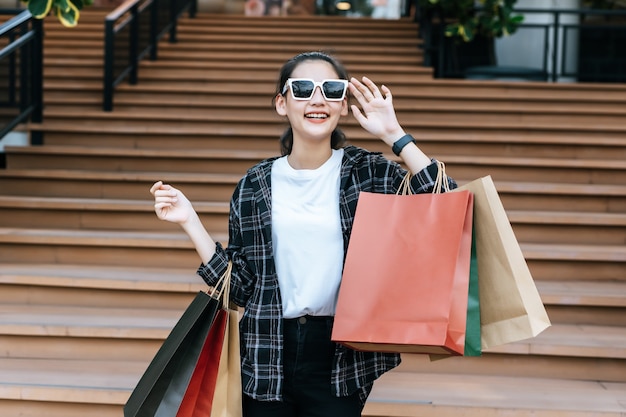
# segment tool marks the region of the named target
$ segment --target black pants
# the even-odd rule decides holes
[[[257,401],[244,395],[243,404],[243,417],[361,417],[362,407],[357,393],[347,397],[337,397],[332,393],[331,374],[335,345],[330,339],[333,321],[332,317],[314,317],[307,316],[296,319],[284,319],[284,373],[283,402],[268,401]]]

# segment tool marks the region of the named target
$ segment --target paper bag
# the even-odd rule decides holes
[[[474,224],[478,265],[482,350],[501,345],[537,336],[551,324],[520,247],[491,177],[487,176],[471,182],[452,191],[463,192],[470,190],[474,196]]]
[[[465,345],[472,224],[472,194],[467,192],[455,193],[400,195],[390,195],[361,192],[358,203],[339,293],[332,335],[332,339],[352,348],[361,350],[408,353],[442,353],[463,355]]]

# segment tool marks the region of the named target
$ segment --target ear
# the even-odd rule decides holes
[[[287,114],[286,105],[286,101],[284,95],[278,94],[275,98],[275,108],[277,113],[281,116],[286,116]]]
[[[349,110],[348,99],[347,96],[342,102],[342,106],[340,115],[342,116],[346,116],[349,114]]]

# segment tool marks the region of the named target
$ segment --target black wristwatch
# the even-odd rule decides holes
[[[393,143],[392,148],[393,153],[397,156],[399,156],[402,150],[408,143],[412,142],[416,144],[417,143],[415,139],[410,135],[406,134]]]

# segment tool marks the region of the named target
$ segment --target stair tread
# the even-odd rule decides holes
[[[159,157],[163,158],[180,157],[195,159],[203,159],[208,157],[228,160],[233,159],[258,160],[276,156],[276,152],[257,150],[217,149],[174,149],[170,150],[160,149],[148,149],[78,146],[45,145],[43,146],[7,146],[4,148],[7,153],[53,155],[57,154],[78,155],[128,156],[147,157]]]
[[[169,268],[121,267],[102,265],[40,264],[19,264],[3,263],[0,273],[0,283],[9,284],[111,289],[194,292],[202,286],[194,270],[187,268]],[[535,282],[544,304],[561,304],[626,307],[626,281],[552,281],[543,280]]]
[[[591,225],[626,226],[626,213],[588,212],[543,211],[536,210],[507,210],[507,216],[512,223],[537,223],[557,225],[557,224],[566,225],[577,225],[582,224]]]
[[[565,260],[608,261],[626,263],[626,246],[622,245],[593,245],[573,244],[527,243],[521,243],[520,245],[527,259],[558,259]]]
[[[394,410],[394,415],[406,417],[436,412],[439,417],[459,416],[459,407],[484,410],[486,416],[492,410],[534,410],[536,416],[547,416],[546,411],[556,411],[567,412],[570,417],[588,416],[592,413],[607,413],[592,415],[600,417],[620,417],[626,410],[625,398],[626,384],[597,381],[570,381],[554,379],[507,376],[440,374],[392,371],[383,375],[375,385],[364,411],[364,415],[389,415],[391,406]],[[57,401],[70,402],[79,397],[83,402],[124,405],[147,365],[147,361],[117,361],[63,360],[0,358],[0,398],[21,399],[53,399]]]
[[[139,200],[104,198],[26,196],[0,195],[0,207],[9,208],[75,210],[82,210],[86,211],[95,210],[125,211],[153,213],[152,200]],[[590,212],[573,212],[529,210],[507,210],[507,216],[512,224],[546,224],[570,226],[577,225],[610,226],[626,226],[626,213]],[[229,214],[229,203],[225,201],[194,201],[194,208],[199,214],[212,213]]]
[[[164,339],[182,314],[180,309],[102,307],[55,305],[39,305],[38,304],[0,304],[0,332],[5,335],[92,337],[128,338],[133,339],[149,338]],[[554,324],[535,338],[491,348],[485,353],[531,354],[582,357],[601,357],[626,359],[626,328],[613,326]]]
[[[180,317],[181,311],[176,309],[156,308],[125,308],[43,305],[28,304],[24,305],[14,304],[2,304],[0,308],[0,332],[4,335],[18,335],[41,336],[123,338],[132,339],[164,339]]]
[[[179,149],[157,149],[113,148],[78,146],[45,145],[47,146],[6,146],[4,152],[14,154],[67,155],[86,156],[139,157],[204,159],[209,158],[228,160],[248,160],[252,164],[266,158],[276,156],[276,152],[256,150],[244,150],[226,149],[222,150],[210,149],[191,150]],[[445,155],[445,162],[450,164],[454,163],[480,166],[481,165],[493,165],[558,168],[592,168],[601,170],[606,169],[626,169],[626,160],[617,159],[613,160],[588,158],[584,159],[556,158],[545,157],[539,158],[504,156],[477,156]],[[398,161],[400,158],[392,158]]]
[[[508,376],[437,374],[419,374],[399,372],[389,372],[381,377],[380,381],[375,385],[370,402],[366,406],[364,414],[381,415],[389,415],[387,403],[406,404],[406,409],[400,414],[393,414],[404,416],[428,415],[434,413],[440,417],[458,416],[464,410],[476,408],[494,408],[503,413],[515,413],[511,410],[537,410],[532,415],[545,416],[540,411],[551,410],[558,411],[554,416],[566,415],[579,417],[588,416],[593,412],[606,412],[617,417],[626,410],[626,384],[621,383],[608,385],[600,381],[565,381],[557,379],[528,378]],[[497,415],[486,413],[482,415]],[[376,406],[380,404],[381,410]]]
[[[214,108],[210,113],[201,108],[193,109],[184,108],[178,109],[168,109],[168,112],[163,112],[159,109],[135,109],[131,112],[103,112],[99,110],[90,111],[83,109],[82,113],[71,109],[62,109],[57,107],[44,109],[44,115],[45,119],[66,118],[74,118],[80,115],[82,123],[114,120],[125,120],[129,123],[150,121],[151,128],[163,127],[170,123],[180,124],[181,122],[202,124],[210,122],[259,123],[282,123],[282,119],[270,108],[254,109],[247,109],[243,108],[235,112],[228,108]],[[421,119],[415,123],[422,126],[435,126],[444,124],[449,127],[479,127],[485,129],[492,128],[524,128],[530,130],[537,130],[542,129],[552,131],[566,130],[595,131],[601,130],[605,131],[626,132],[626,124],[618,114],[615,120],[605,120],[601,125],[589,123],[589,120],[582,117],[574,118],[556,119],[554,115],[522,115],[514,114],[514,119],[510,119],[490,116],[497,111],[490,112],[488,116],[474,111],[460,112],[455,112],[456,116],[451,119],[445,112],[441,112],[440,117],[432,116]],[[343,126],[351,125],[358,126],[356,120],[350,119],[344,122]],[[181,76],[190,78],[190,74]],[[409,127],[411,123],[403,123]],[[400,110],[397,117],[401,118]],[[475,117],[479,113],[482,117]]]
[[[48,286],[75,288],[109,289],[120,290],[178,292],[195,292],[205,287],[204,283],[197,275],[191,264],[189,268],[167,268],[163,267],[155,268],[143,267],[99,265],[47,264],[21,264],[3,263],[0,272],[0,283],[5,284]]]
[[[0,195],[0,207],[13,207],[32,208],[84,210],[120,210],[129,211],[154,212],[153,200],[146,200],[83,198],[55,197],[21,196]],[[225,214],[229,213],[229,203],[225,201],[194,201],[194,209],[199,213],[218,213]]]
[[[234,185],[241,179],[241,174],[166,172],[149,172],[145,171],[131,172],[118,172],[60,169],[46,169],[42,170],[32,169],[12,169],[0,171],[0,177],[43,178],[70,178],[88,181],[125,180],[149,181],[150,183],[160,178],[167,178],[172,183],[179,181],[202,183],[230,183]],[[526,192],[542,194],[609,195],[622,196],[626,195],[626,185],[608,184],[587,184],[551,183],[500,181],[494,180],[496,187],[499,191],[514,192]],[[458,179],[459,185],[472,180]]]
[[[25,125],[29,128],[53,132],[64,132],[97,133],[103,135],[111,134],[154,135],[173,134],[181,138],[186,136],[219,137],[234,135],[276,139],[283,128],[267,124],[252,124],[242,123],[233,125],[232,123],[214,124],[208,132],[203,126],[189,124],[182,126],[162,126],[157,129],[148,124],[140,127],[125,124],[99,123],[93,122],[87,125],[57,120],[47,120],[42,123]],[[533,135],[510,132],[486,128],[479,131],[420,131],[420,141],[438,143],[448,141],[472,144],[487,143],[528,144],[544,145],[593,146],[601,147],[605,146],[618,147],[624,147],[624,136],[610,136],[607,131],[602,135],[590,136],[586,134],[576,135],[569,132],[560,132],[540,133]],[[373,144],[380,141],[365,134],[363,130],[359,128],[348,126],[344,130],[350,139],[371,140]]]
[[[600,281],[552,281],[543,280],[535,282],[544,304],[561,304],[616,307],[626,307],[626,281],[612,281],[608,282]]]
[[[110,230],[93,230],[85,229],[81,230],[67,229],[40,229],[22,228],[0,227],[0,241],[9,241],[13,239],[26,241],[32,239],[36,241],[57,238],[61,240],[82,239],[93,240],[115,240],[148,241],[169,240],[171,245],[175,242],[188,242],[187,234],[180,232],[142,231]],[[626,262],[626,246],[620,245],[563,244],[559,243],[521,243],[520,246],[531,253],[531,257],[543,259],[555,256],[566,259],[570,258],[574,259],[578,256],[584,256],[585,252],[589,258],[593,260],[596,256],[600,257],[603,253],[615,258],[615,262]]]
[[[127,400],[131,390],[136,384],[146,367],[147,363],[138,361],[100,361],[80,360],[0,358],[0,398],[22,400],[73,402],[79,397],[81,402],[92,403],[117,404],[123,405]]]
[[[563,357],[568,355],[582,357],[604,357],[626,359],[626,328],[617,326],[603,326],[572,324],[554,324],[534,338],[491,348],[485,352],[490,353],[526,354],[545,355],[551,355]]]
[[[626,102],[626,87],[616,84],[590,89],[578,84],[543,84],[538,85],[531,83],[503,84],[493,83],[473,83],[467,80],[461,82],[453,80],[425,80],[418,78],[412,83],[394,91],[394,99],[407,98],[416,99],[445,99],[460,102],[468,100],[496,102],[505,105],[512,101],[518,102],[557,103],[582,103],[588,106],[600,104],[617,104]],[[226,94],[244,94],[251,97],[261,93],[266,98],[269,87],[263,83],[245,83],[224,80],[218,83],[201,84],[185,82],[171,84],[143,81],[135,85],[123,83],[117,87],[116,92],[130,91],[139,93],[143,92],[156,94],[175,93],[184,93],[202,95],[221,93]],[[71,90],[81,90],[89,87],[101,94],[101,81],[85,82],[78,83],[74,80],[68,83],[58,80],[44,80],[44,87],[62,87]],[[170,51],[160,53],[166,58]],[[622,108],[613,111],[623,112]]]
[[[137,231],[66,229],[42,229],[8,228],[0,227],[0,242],[10,242],[33,243],[46,245],[65,244],[80,245],[136,247],[172,248],[192,249],[193,245],[185,233],[178,233],[154,231]],[[227,241],[228,236],[223,233],[212,233],[212,237],[218,241]]]

